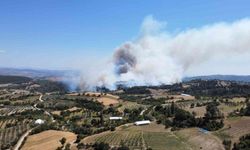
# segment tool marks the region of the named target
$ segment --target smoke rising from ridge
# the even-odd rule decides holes
[[[250,53],[250,19],[243,19],[230,23],[222,22],[204,26],[200,28],[189,29],[173,34],[167,32],[166,27],[166,23],[155,20],[152,16],[149,16],[143,21],[139,36],[136,40],[126,42],[117,48],[114,52],[113,57],[109,62],[102,65],[97,70],[91,78],[91,82],[88,83],[88,78],[84,81],[90,86],[103,85],[114,89],[115,82],[122,81],[128,82],[133,81],[133,85],[154,85],[175,83],[181,81],[183,75],[190,67],[194,67],[199,64],[204,62],[217,55],[224,55],[226,57],[241,53]]]

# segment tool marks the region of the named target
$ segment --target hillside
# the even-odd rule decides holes
[[[3,75],[21,76],[22,76],[34,78],[51,77],[61,77],[67,75],[76,75],[78,72],[74,70],[53,70],[37,69],[24,69],[8,68],[0,68],[0,74]]]
[[[182,80],[185,81],[189,81],[198,79],[205,80],[222,80],[235,81],[246,82],[250,82],[250,75],[245,75],[247,76],[241,75],[210,75],[206,76],[202,76],[186,77]]]
[[[31,81],[32,79],[28,77],[18,76],[14,76],[0,75],[0,84],[9,84],[7,83],[18,84],[25,83]]]

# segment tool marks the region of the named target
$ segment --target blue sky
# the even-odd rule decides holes
[[[81,65],[86,59],[94,59],[97,61],[103,57],[111,56],[114,49],[125,41],[135,38],[138,34],[143,19],[148,15],[152,15],[159,20],[166,21],[168,31],[173,32],[189,28],[199,27],[208,24],[224,21],[229,22],[250,16],[250,0],[244,0],[172,0],[173,1],[164,0],[88,0],[27,0],[23,1],[19,0],[2,0],[0,3],[0,67],[17,67],[34,68],[67,69],[73,67],[77,64]]]

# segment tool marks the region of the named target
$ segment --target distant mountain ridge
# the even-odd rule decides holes
[[[250,75],[208,75],[206,76],[201,76],[187,77],[183,78],[183,81],[189,81],[198,79],[205,80],[226,80],[230,81],[245,82],[250,82]]]
[[[22,76],[26,77],[35,78],[39,78],[58,77],[62,77],[69,76],[73,77],[75,76],[79,76],[79,71],[73,70],[54,70],[36,69],[28,69],[10,68],[0,68],[0,75]],[[237,81],[242,82],[250,82],[250,75],[207,75],[204,76],[199,76],[187,77],[183,78],[183,82],[188,81],[199,79],[204,80],[216,80],[214,79],[221,80]]]
[[[68,74],[77,74],[78,72],[74,70],[53,70],[37,69],[25,69],[9,68],[0,68],[0,75],[6,75],[17,76],[21,76],[33,78],[37,78],[50,77],[62,77]]]

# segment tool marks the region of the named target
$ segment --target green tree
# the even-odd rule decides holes
[[[61,144],[64,145],[66,141],[66,138],[64,136],[60,141]]]
[[[95,143],[94,146],[93,144],[94,150],[109,150],[110,148],[109,144],[102,142],[100,143]]]
[[[245,114],[246,116],[250,116],[250,103],[247,103],[246,111]]]
[[[65,150],[70,150],[70,148],[71,144],[69,143],[67,143],[64,149]]]

